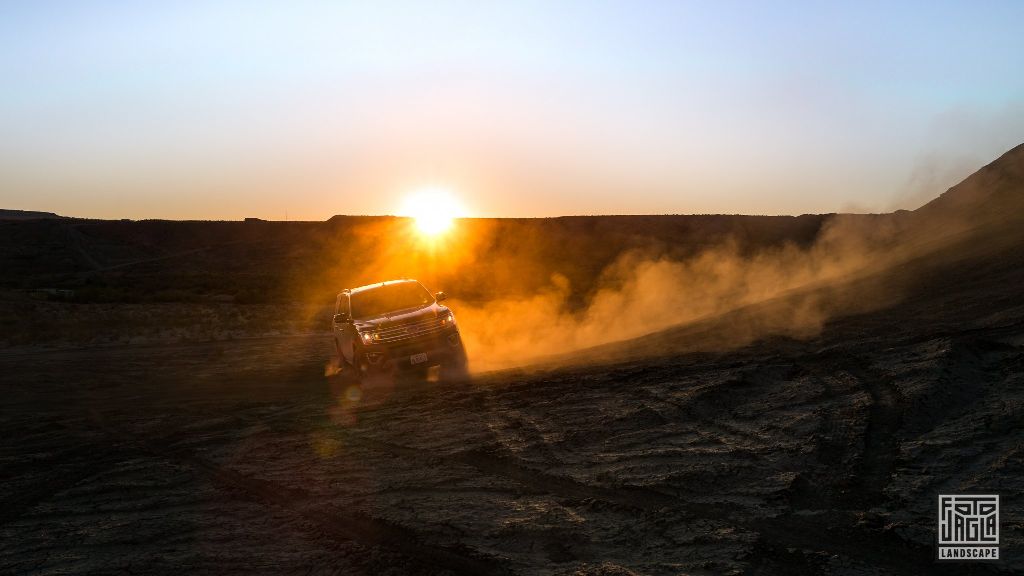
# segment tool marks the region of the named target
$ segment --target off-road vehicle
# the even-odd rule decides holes
[[[360,379],[374,372],[407,371],[440,366],[446,376],[463,376],[467,369],[467,358],[453,312],[441,303],[447,296],[442,292],[432,294],[416,280],[404,279],[384,282],[344,290],[337,295],[335,313],[333,319],[333,334],[341,370]]]

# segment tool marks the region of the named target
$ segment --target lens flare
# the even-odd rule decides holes
[[[404,201],[399,215],[413,218],[419,232],[424,236],[431,237],[442,235],[452,227],[455,219],[465,215],[464,209],[455,197],[448,190],[441,188],[424,188],[413,193]]]

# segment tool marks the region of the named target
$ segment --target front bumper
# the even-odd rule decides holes
[[[415,338],[405,341],[386,344],[373,344],[364,346],[363,352],[370,367],[376,369],[385,369],[408,370],[432,366],[465,357],[460,334],[456,327],[436,334]]]

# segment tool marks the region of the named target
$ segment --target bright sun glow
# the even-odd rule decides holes
[[[441,188],[425,188],[412,193],[403,204],[400,215],[414,218],[417,228],[423,235],[431,237],[442,234],[451,228],[456,218],[464,216],[464,209],[454,196],[448,190]]]

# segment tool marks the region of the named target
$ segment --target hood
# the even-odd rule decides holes
[[[447,311],[446,307],[435,302],[427,306],[406,310],[400,310],[384,314],[371,318],[354,320],[356,327],[361,331],[380,329],[407,324],[418,322],[431,318],[435,318]]]

